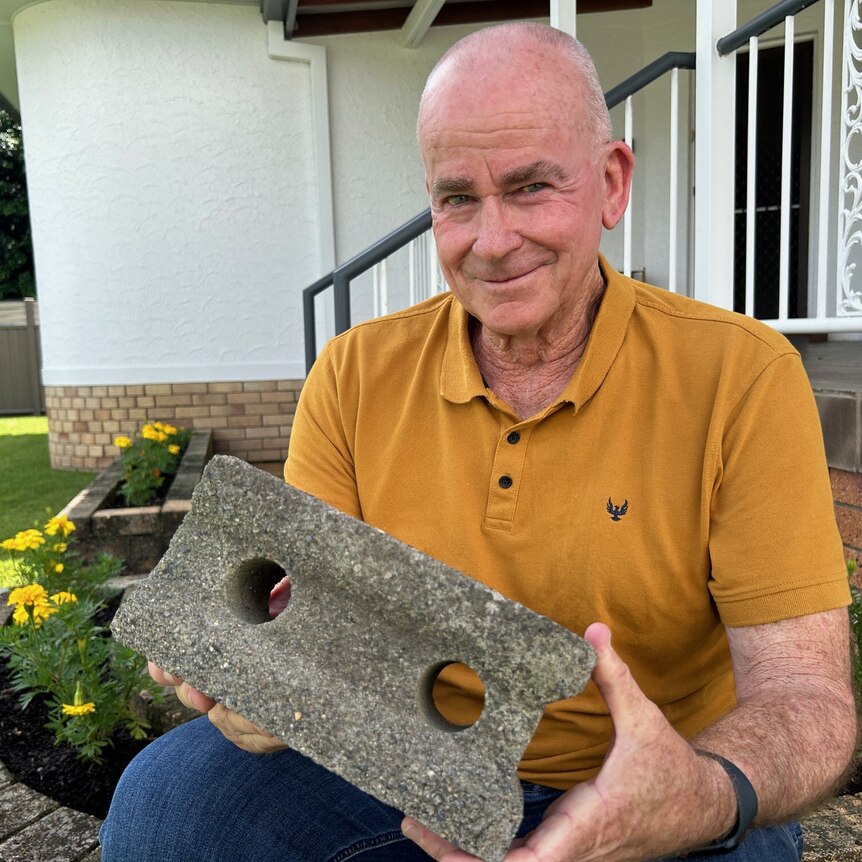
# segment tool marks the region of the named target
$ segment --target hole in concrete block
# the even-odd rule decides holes
[[[479,675],[469,666],[461,662],[445,661],[433,665],[427,669],[420,680],[419,691],[419,705],[426,718],[434,725],[444,730],[455,732],[464,730],[475,724],[480,717],[484,708],[485,688]]]
[[[264,558],[254,558],[238,565],[226,582],[226,597],[231,611],[243,621],[255,624],[268,622],[276,616],[286,607],[290,597],[291,584],[285,570],[275,562]],[[271,594],[276,586],[278,587],[271,602]]]

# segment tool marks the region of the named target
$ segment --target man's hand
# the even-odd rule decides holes
[[[736,815],[736,800],[729,780],[717,762],[697,756],[692,747],[671,727],[657,706],[646,698],[611,645],[610,630],[602,624],[592,624],[584,637],[596,649],[598,660],[592,676],[609,709],[614,725],[614,738],[599,774],[567,792],[548,808],[544,820],[533,833],[514,843],[505,862],[633,862],[669,855],[705,844],[731,829]],[[474,859],[408,817],[402,825],[405,835],[416,842],[432,857],[443,862],[464,862]]]
[[[229,740],[241,748],[251,753],[263,754],[289,747],[272,735],[185,682],[181,679],[164,671],[152,662],[148,662],[148,670],[152,678],[160,685],[173,686],[179,700],[188,707],[207,714],[211,722]],[[290,577],[284,577],[272,590],[269,597],[269,613],[271,618],[278,616],[288,604],[291,590]]]
[[[228,740],[250,753],[263,754],[289,747],[266,731],[189,685],[181,679],[164,671],[152,662],[148,662],[148,669],[152,678],[160,685],[174,686],[177,697],[182,703],[191,708],[207,714],[210,720]]]

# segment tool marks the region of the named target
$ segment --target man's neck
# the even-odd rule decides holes
[[[605,287],[604,279],[599,276],[597,283],[584,293],[583,301],[566,322],[561,321],[552,332],[538,333],[527,338],[501,335],[491,332],[474,318],[471,330],[471,341],[474,354],[487,387],[508,404],[521,420],[536,414],[554,402],[566,387],[584,351]]]

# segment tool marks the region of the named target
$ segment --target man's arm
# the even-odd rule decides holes
[[[856,739],[856,714],[851,682],[849,645],[850,639],[847,613],[844,608],[758,626],[727,629],[734,670],[738,707],[703,732],[692,742],[696,747],[712,751],[731,759],[750,779],[759,797],[759,812],[756,823],[762,825],[784,821],[800,815],[835,790],[854,751]]]
[[[695,747],[713,751],[736,763],[750,779],[760,798],[758,825],[794,818],[834,789],[851,757],[855,742],[856,722],[849,667],[849,639],[846,610],[840,609],[765,625],[729,630],[739,705],[689,744],[674,730],[657,707],[645,697],[610,644],[610,633],[604,625],[592,625],[585,634],[599,655],[594,678],[610,710],[614,725],[614,740],[598,776],[571,789],[550,807],[542,824],[508,853],[506,862],[637,862],[696,849],[729,832],[736,817],[736,798],[726,773],[714,760],[696,755]],[[436,859],[455,862],[472,858],[412,821],[405,821],[405,832]]]

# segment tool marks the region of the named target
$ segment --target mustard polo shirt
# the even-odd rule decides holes
[[[607,287],[582,359],[558,400],[523,422],[485,386],[471,349],[466,311],[449,292],[391,316],[363,323],[329,342],[305,383],[295,419],[285,471],[286,481],[375,526],[581,634],[593,620],[609,624],[616,647],[642,689],[687,739],[735,705],[734,686],[724,626],[747,626],[837,608],[850,602],[845,565],[835,519],[818,415],[800,357],[784,337],[757,322],[626,278],[599,259]],[[549,705],[520,766],[521,778],[562,789],[596,774],[613,730],[606,706],[592,682],[580,696]],[[456,668],[440,679],[436,698],[449,716],[468,716],[482,693]]]

